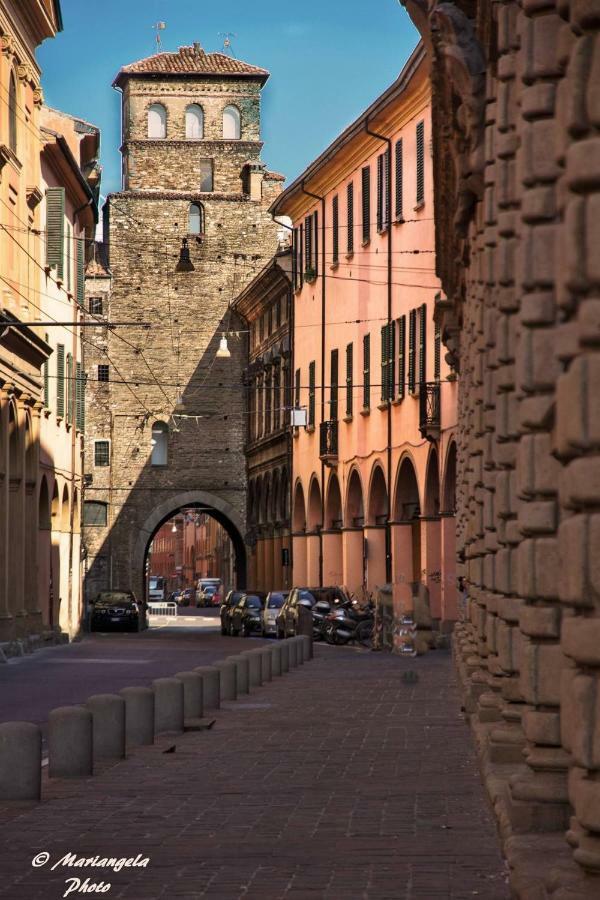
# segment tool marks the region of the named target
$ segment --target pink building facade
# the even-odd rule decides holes
[[[307,427],[294,427],[292,488],[293,584],[311,586],[341,584],[358,594],[376,594],[380,587],[392,584],[395,614],[414,610],[416,597],[427,601],[434,621],[451,624],[458,616],[455,571],[455,470],[456,376],[445,361],[433,316],[434,304],[443,302],[435,269],[429,66],[421,44],[414,52],[397,80],[286,189],[271,209],[275,216],[289,216],[293,223],[293,406],[306,412]]]

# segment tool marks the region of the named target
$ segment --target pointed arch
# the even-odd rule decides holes
[[[38,506],[39,517],[38,520],[40,530],[51,530],[51,515],[50,500],[47,480],[45,475],[43,475],[41,480],[39,493]]]
[[[443,482],[442,497],[442,513],[449,515],[454,515],[456,507],[456,477],[457,455],[457,448],[456,441],[452,440],[447,451]]]
[[[405,454],[400,461],[396,481],[393,517],[396,522],[408,522],[417,519],[421,513],[418,484],[414,463],[410,454]]]
[[[343,523],[342,506],[342,501],[338,475],[333,471],[328,480],[326,497],[325,512],[325,529],[330,530],[336,529],[341,529]]]
[[[70,512],[69,491],[66,483],[63,488],[62,497],[60,519],[60,530],[67,533],[70,529]]]
[[[300,480],[298,480],[295,487],[294,492],[293,514],[292,521],[292,528],[294,532],[304,532],[306,529],[306,508],[304,492],[302,484]]]
[[[147,136],[151,139],[162,139],[166,138],[167,130],[167,114],[166,109],[160,102],[149,105],[147,117]]]
[[[187,140],[196,140],[203,139],[204,135],[204,115],[202,107],[198,104],[193,103],[187,106],[185,113],[185,132]]]
[[[307,530],[311,532],[319,530],[322,526],[322,512],[321,489],[316,475],[312,475],[309,490],[307,514]]]
[[[375,525],[384,524],[388,514],[389,506],[386,482],[383,470],[379,463],[375,463],[371,474],[368,503],[368,525]]]
[[[423,510],[425,516],[438,516],[440,511],[440,490],[439,461],[438,452],[436,447],[432,447],[429,454],[426,473],[425,488]]]
[[[18,479],[22,477],[22,438],[19,427],[18,412],[15,404],[10,401],[8,411],[8,443],[9,463],[8,467],[9,477],[13,479]]]
[[[60,516],[61,514],[60,497],[58,482],[55,480],[52,494],[51,511],[51,524],[52,530],[59,530],[60,526]]]
[[[362,527],[364,524],[364,495],[362,483],[358,469],[353,468],[350,474],[346,496],[345,515],[344,523],[346,527]]]
[[[240,110],[234,105],[227,105],[223,111],[223,138],[227,140],[239,140],[241,137],[241,117]]]

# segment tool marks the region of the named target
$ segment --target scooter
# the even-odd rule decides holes
[[[374,618],[372,604],[364,610],[359,609],[358,601],[354,600],[341,604],[334,610],[326,616],[324,627],[324,636],[328,643],[342,645],[355,641],[365,646],[370,646],[372,638]]]

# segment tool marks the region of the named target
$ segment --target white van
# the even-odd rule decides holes
[[[220,605],[223,586],[220,578],[206,578],[198,579],[196,591],[196,607],[205,606],[213,606]]]

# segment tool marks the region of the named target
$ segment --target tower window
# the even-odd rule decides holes
[[[103,301],[101,297],[91,297],[89,300],[89,310],[90,314],[95,315],[103,315]]]
[[[204,233],[204,218],[202,205],[197,203],[191,203],[189,207],[188,220],[188,233],[191,235],[200,235]]]
[[[98,364],[98,382],[109,382],[110,378],[110,369],[108,364]]]
[[[148,110],[148,137],[155,139],[162,139],[166,138],[166,108],[161,104],[152,104]]]
[[[107,440],[96,440],[94,443],[94,463],[96,467],[108,467],[110,464],[110,442]]]
[[[107,511],[108,507],[106,503],[95,501],[85,501],[83,508],[83,524],[86,526],[107,526]]]
[[[238,140],[241,136],[241,118],[239,110],[234,106],[227,106],[223,112],[223,138],[230,140]]]
[[[153,424],[152,429],[152,442],[151,466],[166,466],[168,463],[168,426],[165,422],[159,421]]]
[[[204,138],[204,120],[202,108],[196,104],[192,104],[185,110],[185,121],[186,139],[191,140],[197,140]]]
[[[200,165],[200,192],[213,192],[213,164],[212,160],[200,160],[199,167]]]

